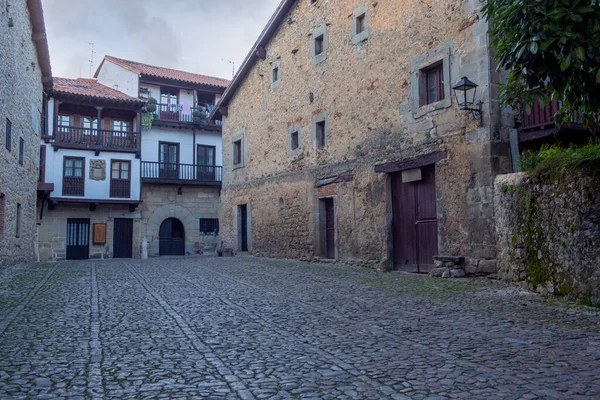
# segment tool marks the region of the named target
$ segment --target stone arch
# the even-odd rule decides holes
[[[170,204],[159,207],[153,211],[147,221],[146,228],[146,235],[148,242],[148,254],[151,256],[158,256],[159,252],[159,229],[164,220],[171,218],[175,218],[181,221],[184,227],[185,233],[185,250],[186,254],[195,254],[194,245],[199,239],[199,227],[197,226],[196,219],[190,210],[180,205]]]

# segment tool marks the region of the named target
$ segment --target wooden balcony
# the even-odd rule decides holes
[[[189,126],[211,131],[221,131],[221,121],[218,121],[204,125],[199,124],[194,120],[193,113],[195,109],[190,107],[186,109],[180,104],[162,104],[157,104],[156,117],[153,122],[154,125],[159,126],[174,127]]]
[[[523,112],[521,118],[521,122],[519,126],[519,139],[521,142],[539,139],[552,135],[556,135],[563,130],[570,130],[583,131],[584,129],[580,121],[574,120],[569,124],[559,126],[556,122],[555,115],[561,107],[560,102],[553,101],[545,106],[540,106],[538,102],[533,105],[530,114]]]
[[[174,163],[152,162],[142,161],[142,173],[141,175],[143,183],[165,184],[192,185],[221,186],[222,178],[222,166],[216,166]]]
[[[52,145],[56,148],[85,149],[100,151],[126,152],[137,153],[140,149],[140,134],[138,133],[76,127],[68,127],[60,126],[55,129],[54,136],[44,138],[48,141],[53,141]]]

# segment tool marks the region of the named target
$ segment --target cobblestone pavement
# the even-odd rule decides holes
[[[195,257],[166,259],[60,263],[10,267],[0,271],[0,399],[25,398],[100,398],[315,399],[432,399],[455,398],[484,399],[600,399],[600,310],[530,294],[514,286],[484,279],[444,280],[398,273],[382,274],[359,268],[244,257],[226,258]]]

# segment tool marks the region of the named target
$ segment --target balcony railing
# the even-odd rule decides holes
[[[211,110],[210,105],[200,106],[197,108],[189,107],[185,107],[181,104],[162,104],[158,103],[156,114],[159,121],[179,122],[192,123],[196,123],[193,114],[195,110],[201,110],[206,113],[207,117]],[[210,127],[221,127],[221,121],[216,121],[207,125]]]
[[[557,101],[553,101],[545,106],[540,106],[537,100],[533,105],[530,114],[523,113],[520,129],[522,132],[536,130],[551,128],[555,127],[555,120],[554,116],[561,106]]]
[[[139,134],[134,132],[127,132],[75,127],[70,127],[58,126],[53,137],[55,145],[60,147],[79,148],[134,152],[138,150],[139,144]]]
[[[142,161],[142,180],[147,182],[166,183],[201,184],[219,185],[222,180],[222,167],[218,166],[187,164],[175,163],[153,162]]]

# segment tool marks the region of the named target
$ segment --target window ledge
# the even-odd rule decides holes
[[[451,98],[445,98],[443,100],[425,105],[424,105],[413,111],[413,118],[417,119],[418,118],[422,117],[427,114],[434,111],[443,109],[448,108],[452,106],[452,102]]]
[[[234,164],[232,168],[232,170],[236,170],[244,168],[244,165],[240,163],[241,164]]]
[[[368,28],[359,34],[353,35],[352,39],[352,43],[355,44],[359,44],[365,41],[369,38],[369,32]]]

